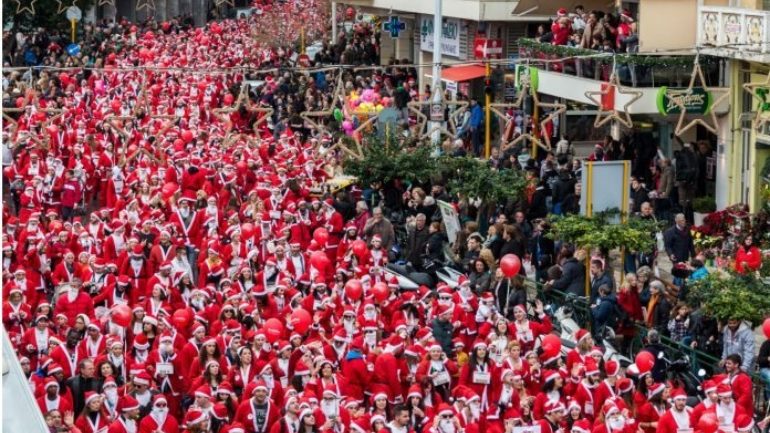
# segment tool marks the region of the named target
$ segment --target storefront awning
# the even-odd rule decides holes
[[[442,71],[442,81],[463,82],[483,77],[486,75],[486,68],[481,65],[466,65],[462,66],[457,66],[444,68]],[[432,79],[432,74],[426,74],[426,77]]]

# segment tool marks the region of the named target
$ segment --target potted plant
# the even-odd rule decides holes
[[[694,221],[693,222],[695,226],[699,226],[703,225],[704,220],[707,215],[712,212],[716,211],[716,203],[714,197],[709,196],[705,196],[694,199],[692,204],[694,213],[693,217]]]

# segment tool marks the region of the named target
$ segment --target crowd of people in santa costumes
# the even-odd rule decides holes
[[[370,230],[383,217],[379,211],[369,223],[340,206],[340,196],[310,194],[339,169],[335,153],[320,145],[326,135],[303,138],[288,128],[276,133],[277,122],[263,122],[255,135],[249,126],[265,114],[252,109],[283,92],[284,80],[269,75],[259,100],[223,114],[213,109],[234,106],[243,71],[219,75],[125,68],[134,65],[212,68],[269,64],[271,60],[249,36],[252,18],[213,23],[205,29],[126,30],[124,37],[130,43],[105,55],[107,68],[55,75],[41,72],[40,87],[20,95],[24,111],[6,138],[17,143],[5,180],[20,179],[25,187],[17,198],[4,206],[3,251],[3,322],[29,380],[29,387],[45,417],[66,418],[62,425],[72,433],[413,433],[513,433],[516,427],[537,426],[541,433],[601,433],[749,432],[753,426],[751,384],[735,354],[725,360],[726,373],[705,383],[703,402],[689,409],[681,385],[652,376],[652,366],[638,362],[627,370],[604,356],[585,329],[577,333],[578,346],[563,358],[542,303],[516,305],[510,318],[494,313],[495,292],[474,293],[464,276],[456,289],[444,284],[407,292],[383,272],[392,233]],[[45,108],[61,107],[65,114],[53,121]],[[307,100],[324,107],[309,89]]]

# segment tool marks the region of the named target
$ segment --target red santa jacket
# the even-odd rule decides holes
[[[672,407],[661,416],[658,422],[656,433],[677,433],[680,429],[683,430],[690,429],[692,425],[690,419],[692,409],[687,406],[680,416],[675,416],[674,411],[676,410]]]

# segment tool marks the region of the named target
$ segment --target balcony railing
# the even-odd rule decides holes
[[[616,65],[616,71],[623,85],[634,87],[686,87],[691,75],[694,59],[692,55],[677,55],[614,54],[610,53],[603,54],[596,51],[566,46],[555,46],[549,43],[538,41],[534,39],[523,38],[518,40],[519,48],[519,61],[542,69],[595,80],[608,81],[612,70],[613,60]],[[700,62],[706,81],[711,85],[717,85],[719,73],[718,59],[710,56],[700,56]]]
[[[728,48],[743,52],[762,54],[770,52],[770,12],[766,11],[728,7],[721,7],[701,6],[698,10],[698,21],[697,44],[700,47]]]

